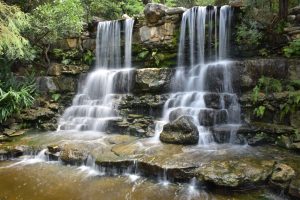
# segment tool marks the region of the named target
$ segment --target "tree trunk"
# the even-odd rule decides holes
[[[45,57],[48,67],[50,66],[50,60],[48,54],[48,53],[50,49],[50,44],[48,44],[45,49],[44,51]]]
[[[288,0],[279,0],[279,19],[283,19],[286,20],[288,15]]]

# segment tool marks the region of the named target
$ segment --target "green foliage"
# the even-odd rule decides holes
[[[31,28],[27,30],[27,34],[33,44],[37,47],[44,50],[47,58],[47,53],[50,45],[54,43],[59,39],[61,39],[67,36],[76,36],[80,34],[82,30],[83,20],[84,11],[82,6],[80,0],[66,0],[62,1],[58,0],[53,1],[53,2],[40,5],[34,9],[30,16]]]
[[[257,102],[261,92],[268,94],[274,92],[281,92],[283,88],[281,82],[278,80],[273,78],[267,77],[262,76],[258,81],[258,84],[253,88],[252,93],[252,100],[254,103]]]
[[[66,51],[61,49],[54,49],[53,52],[56,58],[60,59],[62,64],[67,65],[72,64],[76,64],[76,59],[77,61],[79,56],[80,58],[80,52],[76,49]]]
[[[141,1],[131,0],[82,0],[86,13],[86,20],[90,20],[92,16],[99,16],[99,17],[111,20],[112,19],[120,19],[123,14],[127,14],[130,16],[137,14],[139,14],[143,11],[144,7]]]
[[[258,86],[260,89],[262,91],[267,94],[269,93],[276,92],[281,92],[282,90],[282,85],[280,81],[276,79],[268,77],[262,76],[258,81]]]
[[[61,98],[61,94],[55,93],[51,95],[51,98],[56,102]]]
[[[237,29],[237,36],[236,40],[239,45],[243,45],[251,49],[255,48],[260,45],[261,39],[262,41],[263,34],[259,31],[258,27],[258,23],[254,21],[249,21],[249,23],[247,23],[243,22]]]
[[[259,54],[263,57],[268,57],[270,53],[266,48],[263,48],[259,50]]]
[[[262,118],[265,112],[266,107],[264,106],[260,106],[254,109],[254,113],[257,117]]]
[[[289,97],[287,101],[279,107],[281,108],[280,117],[281,119],[287,115],[288,113],[292,113],[296,111],[300,108],[300,91],[295,91],[297,92],[291,92],[289,93]]]
[[[212,5],[219,4],[217,5],[228,3],[228,1],[223,1],[225,2],[218,0],[157,0],[153,2],[160,3],[162,3],[168,5],[166,6],[175,7],[184,7],[189,8],[197,5],[201,6]]]
[[[10,71],[10,66],[8,63],[2,62],[2,68],[0,68],[0,122],[4,121],[9,117],[15,114],[17,114],[23,109],[29,107],[33,104],[36,93],[36,88],[35,77],[34,73],[31,74],[27,73],[25,77],[16,78]]]
[[[23,13],[18,7],[14,6],[10,6],[0,1],[0,56],[4,57],[9,60],[17,59],[22,58],[27,58],[26,54],[29,47],[28,40],[24,38],[21,34],[23,30],[29,26],[28,18],[27,14]]]
[[[292,40],[294,41],[290,42],[288,46],[284,47],[283,52],[284,50],[284,55],[289,58],[290,57],[299,57],[300,55],[300,39],[295,39],[297,40]]]
[[[256,85],[253,90],[252,93],[251,97],[252,95],[252,100],[254,103],[258,101],[259,96],[260,92],[260,90],[259,86]]]
[[[17,91],[11,88],[7,91],[5,91],[0,88],[0,106],[1,110],[0,115],[0,122],[2,122],[12,115],[17,114],[24,108],[30,107],[33,103],[34,102],[34,98],[31,94],[31,87],[27,86],[22,87],[19,91]]]
[[[83,62],[88,65],[92,65],[92,64],[95,59],[94,54],[93,55],[92,51],[88,50],[88,51],[84,53],[83,58]]]

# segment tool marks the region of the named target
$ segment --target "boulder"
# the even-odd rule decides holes
[[[162,25],[153,27],[145,26],[141,27],[139,30],[140,39],[142,43],[161,43],[172,42],[172,40],[175,34],[175,24],[171,23],[165,23]]]
[[[207,108],[220,109],[222,107],[221,104],[221,99],[219,94],[217,93],[206,93],[204,96],[204,100]]]
[[[140,69],[136,71],[134,87],[133,85],[133,91],[136,93],[142,93],[140,92],[147,93],[161,93],[169,90],[172,75],[173,73],[171,69],[165,68],[146,68],[144,69]]]
[[[198,117],[199,121],[199,124],[203,126],[212,126],[214,125],[214,121],[216,113],[216,111],[212,109],[202,109],[204,110],[200,110]]]
[[[261,160],[245,159],[240,160],[232,160],[218,161],[214,161],[204,164],[200,167],[196,169],[197,179],[200,181],[204,181],[212,183],[218,186],[233,187],[237,187],[249,184],[254,184],[266,182],[268,178],[272,173],[273,167],[275,162],[271,160]]]
[[[199,134],[197,128],[193,122],[193,118],[189,116],[183,116],[172,122],[167,124],[163,127],[163,131],[160,135],[160,139],[162,142],[176,144],[186,144],[184,145],[193,144],[197,144],[197,143],[199,139]]]
[[[59,89],[57,85],[55,84],[54,79],[53,77],[44,76],[42,77],[37,77],[36,82],[38,91],[41,93],[55,92],[59,91]]]
[[[168,7],[164,6],[166,5],[153,3],[149,3],[145,6],[144,13],[145,17],[148,23],[153,24],[157,23],[166,13],[165,13],[168,8]]]
[[[276,186],[274,187],[286,188],[288,187],[289,183],[291,180],[295,175],[295,171],[289,166],[285,164],[279,163],[275,165],[270,181],[271,185]]]
[[[81,164],[88,158],[88,154],[84,150],[78,149],[74,147],[70,147],[66,146],[64,147],[63,147],[60,153],[60,158],[62,162],[70,164]]]

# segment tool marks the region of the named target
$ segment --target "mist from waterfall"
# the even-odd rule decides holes
[[[96,43],[96,63],[95,70],[87,75],[86,79],[79,86],[79,92],[74,98],[71,106],[66,109],[60,120],[59,126],[59,130],[95,131],[105,131],[107,124],[109,120],[119,118],[118,115],[116,101],[121,96],[118,94],[125,94],[129,92],[131,88],[132,76],[131,60],[132,48],[132,35],[134,20],[130,19],[126,19],[125,21],[112,21],[100,22],[98,23]],[[122,38],[124,38],[124,52],[122,55]]]
[[[158,140],[165,124],[173,121],[182,116],[193,116],[193,122],[197,127],[199,134],[199,145],[206,145],[215,141],[213,132],[215,127],[226,127],[226,130],[230,131],[232,136],[227,142],[231,142],[240,123],[240,106],[233,88],[231,74],[232,62],[224,60],[228,57],[230,38],[230,31],[232,12],[231,6],[223,6],[219,9],[216,7],[209,6],[207,7],[194,7],[188,10],[183,14],[180,32],[181,32],[178,53],[178,64],[174,78],[172,82],[171,95],[164,106],[163,115],[162,119],[156,123],[155,135],[154,140]],[[215,105],[211,105],[211,101],[216,102]]]

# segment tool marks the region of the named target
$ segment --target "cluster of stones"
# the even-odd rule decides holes
[[[287,33],[291,40],[300,39],[300,5],[289,10],[289,12],[288,19],[290,23],[291,21],[291,26],[284,29],[285,32]]]

